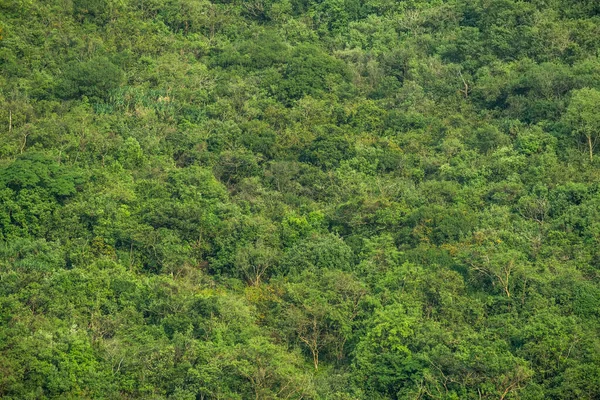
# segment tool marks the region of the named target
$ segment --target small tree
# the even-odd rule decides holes
[[[245,246],[238,249],[235,260],[236,267],[240,269],[244,276],[251,285],[256,286],[260,284],[262,279],[269,274],[270,270],[277,264],[277,260],[279,253],[277,249],[271,246],[265,244],[261,241],[256,242],[258,243]]]
[[[600,90],[587,88],[573,91],[572,97],[566,113],[566,122],[571,126],[573,134],[581,135],[586,137],[589,151],[590,161],[593,161],[593,150],[596,142],[600,136]]]

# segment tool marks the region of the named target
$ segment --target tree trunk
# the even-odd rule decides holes
[[[589,151],[590,161],[593,161],[593,150],[592,139],[591,135],[588,135],[587,137],[588,141]]]

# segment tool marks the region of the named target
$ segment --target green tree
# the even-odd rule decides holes
[[[58,95],[65,99],[78,99],[85,96],[94,101],[109,100],[111,91],[119,87],[123,81],[124,75],[120,68],[105,57],[98,57],[85,62],[78,63],[74,63],[67,67],[63,80],[58,88]]]
[[[590,161],[593,161],[593,151],[597,141],[600,136],[600,91],[588,88],[585,88],[574,91],[565,116],[566,121],[569,125],[572,132],[576,135],[585,137],[588,147]]]

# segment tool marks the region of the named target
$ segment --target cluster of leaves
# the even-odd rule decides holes
[[[409,0],[264,0],[242,1],[173,0],[0,1],[0,376],[0,397],[7,399],[60,398],[228,399],[598,399],[600,395],[600,166],[596,153],[600,127],[600,6],[593,0]]]

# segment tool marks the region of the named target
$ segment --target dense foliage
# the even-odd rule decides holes
[[[600,162],[595,154],[600,135],[600,3],[594,0],[251,0],[0,0],[0,396],[4,399],[83,398],[106,399],[599,399],[600,393]]]

